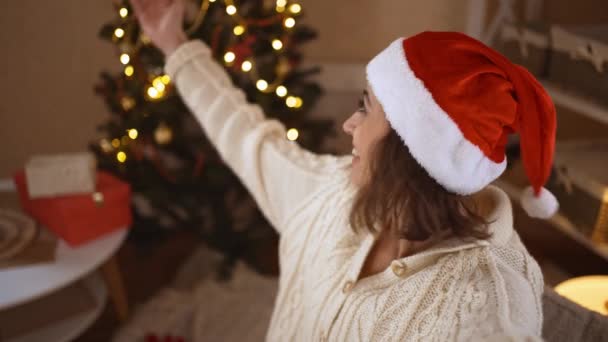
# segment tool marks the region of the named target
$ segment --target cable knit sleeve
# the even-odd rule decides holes
[[[317,190],[323,181],[348,165],[350,157],[320,156],[302,149],[297,144],[286,139],[285,128],[279,121],[266,119],[260,105],[247,103],[244,91],[233,86],[228,75],[219,64],[212,59],[210,49],[203,41],[187,41],[169,56],[165,68],[186,104],[202,126],[206,135],[215,146],[224,160],[237,175],[248,189],[267,218],[279,232],[292,211],[308,196]]]

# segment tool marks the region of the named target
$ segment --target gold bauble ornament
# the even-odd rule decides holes
[[[154,136],[155,140],[158,144],[163,145],[170,143],[172,139],[173,133],[171,129],[167,124],[161,122],[154,132]]]
[[[128,111],[132,109],[135,105],[136,103],[134,99],[132,97],[128,96],[123,96],[120,101],[122,108],[126,111]]]

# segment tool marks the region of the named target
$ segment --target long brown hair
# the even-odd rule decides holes
[[[391,129],[390,133],[374,145],[368,171],[369,178],[359,189],[355,197],[350,215],[351,226],[356,230],[364,228],[376,233],[381,229],[397,232],[400,238],[417,241],[422,241],[441,232],[447,232],[462,238],[486,239],[491,236],[488,232],[488,222],[478,214],[471,196],[464,196],[450,193],[435,181],[416,161],[395,131]]]

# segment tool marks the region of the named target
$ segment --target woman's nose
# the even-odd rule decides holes
[[[353,131],[354,131],[355,125],[354,115],[352,115],[347,119],[345,120],[343,124],[343,128],[344,132],[350,135],[352,135]]]

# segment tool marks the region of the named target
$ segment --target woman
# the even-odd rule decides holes
[[[537,339],[541,335],[543,278],[536,262],[525,249],[513,227],[510,202],[504,192],[489,184],[505,170],[504,150],[508,133],[520,132],[524,164],[533,185],[523,203],[534,215],[546,217],[554,212],[558,203],[542,186],[547,179],[552,160],[555,131],[555,110],[548,96],[531,75],[481,43],[459,33],[428,32],[395,41],[367,65],[368,85],[357,111],[344,123],[344,130],[353,137],[353,157],[315,156],[285,139],[284,127],[277,121],[265,120],[259,106],[246,103],[243,92],[233,87],[223,68],[212,60],[209,48],[201,41],[188,41],[182,29],[183,3],[175,0],[132,0],[135,12],[146,35],[168,56],[166,69],[185,101],[223,157],[252,193],[261,209],[281,235],[279,291],[267,336],[268,341],[375,341]]]

